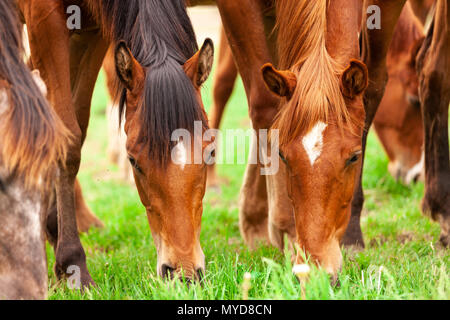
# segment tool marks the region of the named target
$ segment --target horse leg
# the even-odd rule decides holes
[[[95,215],[90,209],[85,201],[81,187],[80,183],[76,178],[75,185],[75,199],[76,217],[78,229],[79,233],[88,232],[91,227],[103,228],[104,224]]]
[[[85,253],[81,244],[78,234],[75,211],[75,204],[74,185],[80,162],[81,154],[82,134],[73,105],[70,78],[69,32],[66,26],[66,18],[62,2],[56,1],[36,0],[32,1],[19,1],[18,3],[27,23],[33,64],[40,72],[48,88],[48,97],[52,106],[72,135],[65,164],[61,165],[58,178],[55,182],[57,210],[58,235],[55,253],[56,258],[55,271],[59,278],[70,275],[71,266],[76,266],[79,271],[81,285],[86,286],[94,283],[87,269]]]
[[[233,59],[232,53],[227,40],[225,32],[222,28],[220,41],[218,63],[214,78],[213,93],[213,104],[209,116],[209,124],[212,129],[219,129],[224,111],[227,103],[233,91],[235,83],[238,73],[237,68]],[[208,165],[207,184],[207,188],[217,188],[219,185],[219,180],[216,171],[216,164]]]
[[[448,131],[448,111],[450,100],[450,64],[448,60],[450,53],[450,6],[446,0],[439,0],[437,4],[434,25],[430,30],[418,57],[418,68],[420,83],[419,94],[421,101],[425,135],[425,195],[422,201],[422,212],[430,215],[432,219],[439,222],[441,227],[440,241],[445,246],[449,246],[450,242],[450,177]]]
[[[261,1],[257,0],[245,0],[239,1],[217,0],[217,5],[220,11],[225,31],[247,94],[250,116],[254,130],[270,128],[277,111],[278,99],[269,92],[264,83],[261,74],[261,68],[264,64],[273,61],[266,40]],[[255,247],[255,242],[260,239],[268,241],[268,223],[267,196],[265,176],[260,174],[260,164],[248,164],[240,197],[240,229],[244,239],[251,248]],[[251,28],[245,26],[252,24]]]
[[[363,163],[366,148],[368,133],[383,95],[388,78],[387,72],[386,59],[396,24],[398,20],[406,0],[397,0],[393,1],[385,0],[366,0],[364,9],[371,5],[375,5],[380,8],[381,16],[381,29],[368,29],[364,22],[362,33],[362,59],[367,66],[369,71],[369,85],[364,96],[365,111],[366,113],[365,128],[362,139],[363,155]],[[352,205],[350,221],[345,234],[340,243],[345,246],[356,246],[364,247],[364,242],[360,225],[360,218],[364,200],[362,185],[363,164],[362,163],[359,179],[355,189]]]
[[[288,196],[288,193],[286,181],[287,169],[285,164],[280,161],[278,174],[266,176],[267,185],[268,199],[269,229],[268,229],[270,241],[272,245],[282,250],[284,249],[284,236],[287,235],[290,244],[294,244],[296,239],[295,220],[292,203]]]

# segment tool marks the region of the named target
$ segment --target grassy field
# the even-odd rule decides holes
[[[201,286],[197,284],[188,287],[176,281],[170,284],[159,279],[156,274],[156,253],[144,209],[139,200],[136,189],[120,181],[117,167],[109,163],[106,157],[107,129],[105,112],[107,98],[102,74],[95,94],[91,121],[87,141],[84,147],[82,166],[79,176],[89,205],[105,224],[105,228],[82,236],[82,241],[88,257],[88,267],[98,287],[82,293],[67,289],[64,284],[57,284],[53,271],[54,257],[52,249],[48,246],[50,290],[49,299],[242,299],[242,285],[244,272],[250,272],[252,276],[252,286],[249,292],[249,299],[301,299],[300,286],[292,274],[289,256],[269,247],[262,247],[251,253],[244,244],[239,232],[237,201],[245,165],[223,165],[218,168],[219,174],[230,182],[223,186],[221,194],[208,192],[205,199],[202,226],[201,243],[206,256],[206,276]],[[419,205],[423,192],[423,184],[408,188],[395,182],[387,172],[387,159],[373,133],[369,140],[364,180],[366,200],[362,221],[362,227],[367,247],[363,252],[344,252],[345,262],[340,278],[341,286],[337,288],[331,286],[325,273],[314,269],[305,289],[306,299],[450,299],[450,251],[438,246],[439,226],[420,214]],[[225,115],[223,128],[244,128],[249,126],[245,94],[240,82],[234,93]],[[211,79],[204,88],[204,102],[208,109],[211,104]]]

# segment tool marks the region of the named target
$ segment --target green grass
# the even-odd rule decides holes
[[[201,240],[206,257],[206,276],[202,285],[187,286],[179,282],[168,283],[160,280],[156,275],[156,251],[154,247],[144,209],[139,200],[136,189],[120,181],[117,167],[106,160],[107,130],[105,111],[107,100],[102,74],[94,97],[92,116],[86,143],[83,150],[82,167],[79,176],[87,202],[106,225],[103,230],[93,230],[87,235],[82,235],[82,242],[87,254],[88,267],[98,286],[82,294],[78,291],[71,291],[62,283],[57,284],[53,271],[54,257],[52,249],[48,246],[50,290],[49,299],[241,299],[243,274],[250,271],[252,277],[252,287],[249,292],[250,299],[301,299],[300,286],[292,274],[289,255],[269,247],[262,247],[252,253],[247,249],[240,235],[238,225],[238,197],[245,165],[223,165],[218,168],[219,174],[230,182],[223,186],[221,195],[209,193],[205,196]],[[366,199],[362,222],[362,227],[367,247],[363,252],[344,252],[345,263],[340,278],[341,286],[337,288],[331,286],[327,276],[320,270],[313,270],[305,289],[307,299],[450,299],[449,261],[450,253],[438,245],[439,226],[420,214],[419,206],[423,191],[423,184],[407,188],[394,181],[387,172],[387,159],[373,133],[369,140],[364,180]],[[247,128],[249,124],[245,94],[240,81],[225,114],[223,128]],[[204,105],[210,108],[212,83],[210,79],[204,89]]]

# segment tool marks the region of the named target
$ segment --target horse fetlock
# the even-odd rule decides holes
[[[81,244],[76,245],[64,246],[58,246],[55,254],[56,258],[54,270],[57,277],[59,280],[66,279],[70,282],[69,286],[73,285],[72,288],[81,289],[81,287],[86,287],[90,285],[95,285],[95,284],[91,277],[87,268],[86,261],[86,256]]]

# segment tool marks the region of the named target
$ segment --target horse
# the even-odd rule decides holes
[[[439,222],[441,228],[440,241],[444,246],[448,246],[450,241],[450,178],[448,128],[448,110],[450,99],[450,80],[448,76],[450,69],[448,58],[450,54],[450,7],[446,0],[437,0],[435,4],[435,12],[429,29],[416,58],[416,68],[419,80],[419,95],[424,131],[425,185],[425,194],[422,200],[421,208],[423,213],[429,216],[435,221]],[[387,1],[372,1],[366,1],[365,6],[377,5],[383,13],[380,29],[373,30],[365,28],[362,34],[362,44],[363,59],[369,68],[370,85],[365,94],[366,130],[370,127],[382,98],[387,79],[386,57],[393,35],[395,27],[405,4],[405,0]],[[360,226],[360,216],[364,201],[361,179],[358,183],[352,205],[352,214],[349,226],[342,241],[344,245],[365,247]],[[367,134],[363,135],[363,148],[366,144]]]
[[[0,299],[45,299],[47,295],[47,265],[45,245],[44,219],[49,202],[50,186],[57,172],[59,163],[64,162],[68,140],[70,136],[63,124],[49,106],[44,96],[46,88],[37,71],[30,72],[22,59],[23,53],[21,26],[14,1],[0,1],[0,133],[2,137],[0,146]]]
[[[267,2],[243,1],[238,5],[225,1],[217,1],[227,36],[246,90],[249,103],[249,112],[254,128],[270,128],[279,132],[278,141],[270,141],[279,144],[282,163],[278,174],[263,178],[255,168],[248,167],[242,192],[240,212],[240,228],[245,240],[251,247],[259,238],[265,238],[279,248],[283,248],[284,234],[297,249],[295,263],[304,263],[304,253],[329,273],[335,281],[342,264],[342,256],[339,245],[348,223],[353,192],[361,164],[362,150],[361,139],[364,123],[363,93],[368,83],[368,72],[366,67],[359,59],[359,47],[358,32],[361,20],[362,4],[358,1],[292,1],[280,0]],[[251,21],[253,28],[242,28],[245,22]],[[274,16],[276,20],[277,32],[273,32]],[[277,43],[274,49],[273,40]]]
[[[80,282],[83,288],[95,284],[87,268],[86,256],[78,235],[75,214],[74,186],[80,163],[81,150],[87,131],[93,89],[107,49],[113,42],[121,114],[124,113],[128,155],[139,194],[146,211],[158,255],[157,271],[160,276],[175,277],[183,272],[186,279],[197,279],[205,268],[204,256],[199,241],[202,207],[206,178],[206,166],[204,162],[188,163],[187,153],[193,150],[182,147],[190,141],[184,140],[177,150],[181,150],[181,161],[172,161],[171,152],[180,141],[172,141],[172,132],[176,129],[185,129],[189,134],[194,132],[195,122],[200,124],[200,134],[207,129],[206,114],[201,100],[200,87],[210,74],[214,50],[212,42],[207,40],[199,51],[185,5],[183,0],[162,1],[79,0],[75,1],[15,0],[28,28],[33,66],[39,69],[48,88],[51,105],[74,137],[68,148],[68,156],[55,183],[56,206],[49,214],[49,221],[57,221],[57,229],[54,223],[46,228],[55,250],[55,271],[58,279],[71,275],[72,265],[79,268]],[[66,12],[75,12],[82,21],[80,30],[76,25],[69,28]],[[201,144],[200,151],[208,146]]]
[[[424,161],[423,146],[423,125],[418,91],[419,85],[418,76],[416,70],[416,56],[425,36],[422,24],[415,16],[408,3],[404,8],[395,29],[387,57],[387,70],[389,79],[386,85],[386,89],[373,123],[374,129],[388,156],[389,160],[388,168],[391,175],[396,179],[408,185],[418,180],[423,180]]]
[[[415,57],[424,37],[423,26],[412,13],[410,7],[406,6],[397,24],[392,43],[387,55],[387,65],[389,80],[386,86],[386,91],[374,120],[374,129],[389,159],[389,172],[396,179],[408,185],[423,178],[424,161],[422,149],[423,145],[423,127],[418,94],[418,79],[415,67]],[[217,69],[214,76],[213,95],[213,105],[209,113],[210,127],[219,129],[225,107],[233,91],[238,72],[232,53],[227,41],[225,32],[222,27],[220,40]],[[207,186],[217,187],[219,183],[214,163],[208,167],[208,175]]]

